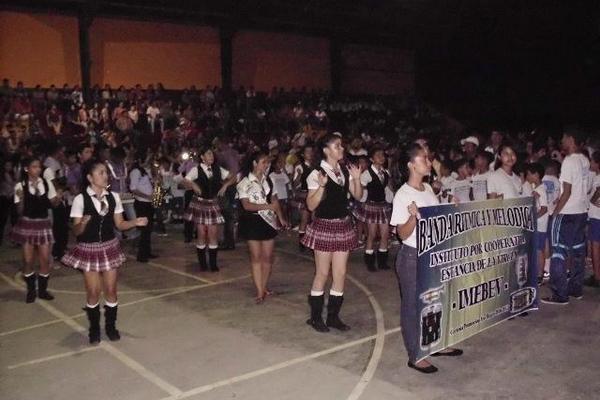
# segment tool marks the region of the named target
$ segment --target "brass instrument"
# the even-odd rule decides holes
[[[159,171],[156,171],[155,176],[152,195],[152,199],[151,201],[153,208],[160,208],[164,203],[166,191],[162,187],[162,178]],[[157,165],[154,166],[157,167]]]

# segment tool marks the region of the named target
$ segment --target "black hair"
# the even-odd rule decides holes
[[[242,163],[240,170],[242,178],[247,176],[253,171],[254,167],[254,162],[258,162],[261,158],[269,158],[269,154],[263,150],[259,150],[248,155]]]
[[[198,155],[204,155],[206,152],[211,151],[215,152],[214,151],[212,146],[208,144],[204,144],[198,147]]]
[[[458,172],[458,168],[459,170],[462,166],[466,165],[470,166],[470,160],[466,158],[462,158],[460,159],[455,161],[453,167],[454,171]]]
[[[501,154],[506,148],[510,148],[516,154],[517,154],[515,145],[513,143],[509,142],[504,142],[499,146],[498,150],[497,157],[494,167],[494,171],[501,167],[502,163],[501,158]],[[517,157],[517,162],[518,160],[518,155]]]
[[[542,164],[536,162],[534,163],[529,163],[525,165],[525,170],[527,173],[538,174],[538,175],[541,181],[545,174],[545,170]]]
[[[551,171],[558,175],[560,174],[561,166],[560,162],[557,161],[552,159],[549,159],[545,166],[545,170],[547,171]]]
[[[126,158],[126,154],[124,148],[120,146],[115,147],[110,149],[110,154],[111,158],[114,158],[120,161],[124,160]]]
[[[406,176],[408,181],[409,174],[410,176],[410,171],[408,167],[408,162],[413,162],[420,153],[426,149],[417,143],[411,143],[405,150],[401,159],[400,167],[402,174]]]
[[[385,154],[385,150],[383,147],[379,146],[375,146],[371,148],[369,152],[369,158],[372,158],[376,153],[380,151],[384,152],[384,156]]]
[[[597,163],[600,163],[600,150],[598,150],[594,152],[591,157],[591,160]]]
[[[94,146],[87,142],[85,142],[81,144],[78,149],[78,153],[82,153],[85,148],[91,148],[93,152],[94,148]]]
[[[317,153],[317,157],[316,157],[318,161],[317,165],[319,164],[321,160],[325,160],[326,158],[324,151],[325,148],[327,147],[336,140],[341,140],[342,138],[340,136],[332,134],[333,133],[328,133],[319,140],[318,145],[320,150],[321,151]]]
[[[564,132],[564,135],[568,136],[573,138],[577,146],[581,146],[585,144],[587,137],[586,133],[585,133],[577,127],[567,127]]]
[[[26,182],[28,178],[28,174],[26,170],[32,163],[36,161],[40,162],[42,168],[42,172],[41,177],[43,173],[43,165],[40,158],[36,156],[22,158],[21,163],[22,168],[21,173],[21,180]]]
[[[105,165],[103,162],[96,158],[92,158],[84,163],[82,166],[81,173],[80,191],[83,193],[87,188],[90,184],[86,176],[90,174],[97,168],[98,165]]]
[[[475,157],[481,157],[486,159],[488,166],[493,160],[493,154],[487,151],[482,149],[478,149]]]

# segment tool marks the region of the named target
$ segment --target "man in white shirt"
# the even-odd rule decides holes
[[[570,296],[580,300],[583,294],[582,289],[585,267],[586,245],[586,226],[587,220],[590,162],[580,151],[585,142],[586,136],[582,131],[571,129],[564,132],[561,144],[567,155],[563,161],[560,175],[561,195],[554,211],[554,217],[551,235],[552,255],[550,269],[550,285],[553,293],[551,297],[543,298],[542,303],[560,305],[568,304]],[[571,278],[567,281],[566,260],[568,256],[573,257],[573,265],[571,271]]]

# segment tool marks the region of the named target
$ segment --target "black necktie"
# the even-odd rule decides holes
[[[107,210],[107,206],[105,202],[102,200],[106,199],[104,195],[95,195],[95,196],[100,203],[101,207],[100,208],[100,214],[103,215],[105,214]]]

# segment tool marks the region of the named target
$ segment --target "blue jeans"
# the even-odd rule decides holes
[[[403,341],[410,361],[415,363],[417,356],[416,351],[419,345],[418,326],[417,299],[416,290],[417,268],[417,253],[416,249],[406,245],[402,245],[397,254],[395,266],[401,300],[400,313],[400,324]]]
[[[586,233],[587,213],[580,214],[560,214],[553,219],[551,230],[551,240],[552,252],[550,268],[550,284],[554,297],[560,300],[568,300],[568,296],[581,296],[583,291],[583,285],[586,250]],[[567,280],[566,261],[570,255],[573,259],[573,265],[571,271],[571,278]]]

